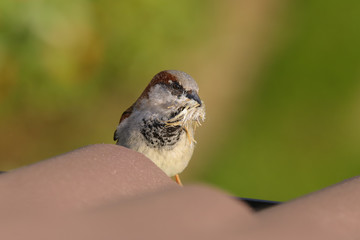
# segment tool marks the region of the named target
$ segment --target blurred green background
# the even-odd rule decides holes
[[[360,170],[360,43],[360,1],[241,0],[210,1],[200,0],[169,1],[161,0],[112,1],[108,0],[47,1],[43,0],[20,1],[2,0],[0,7],[0,170],[8,170],[39,161],[89,144],[100,143],[113,143],[112,136],[122,112],[136,100],[154,74],[165,69],[176,69],[186,71],[196,79],[200,87],[200,95],[207,105],[207,120],[197,132],[198,145],[189,166],[182,175],[184,183],[203,182],[217,186],[238,196],[274,200],[288,200],[319,189],[359,174]]]

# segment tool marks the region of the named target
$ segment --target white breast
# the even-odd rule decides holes
[[[144,136],[140,133],[139,128],[136,121],[132,121],[136,119],[130,118],[126,119],[118,126],[117,131],[118,140],[117,144],[121,145],[134,150],[143,154],[151,160],[169,176],[173,176],[180,173],[185,169],[189,162],[193,153],[194,149],[194,143],[189,140],[185,131],[183,131],[178,142],[171,149],[161,148],[157,148],[149,147],[145,140]]]
[[[142,153],[150,159],[170,177],[180,173],[185,169],[189,162],[193,153],[194,145],[189,142],[187,138],[185,133],[183,133],[180,138],[180,139],[171,150],[155,148],[148,147],[145,142],[141,142],[135,146],[132,146],[131,148],[141,153]]]

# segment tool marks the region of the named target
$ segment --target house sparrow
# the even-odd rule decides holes
[[[199,89],[194,79],[185,72],[173,70],[166,70],[155,75],[143,92],[133,105],[126,110],[122,115],[119,123],[114,134],[114,139],[118,144],[142,153],[150,159],[170,177],[174,176],[177,183],[182,185],[178,174],[182,172],[186,167],[193,153],[195,142],[194,135],[196,127],[200,125],[205,118],[205,107],[198,94]]]

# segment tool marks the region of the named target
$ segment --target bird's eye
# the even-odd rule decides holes
[[[182,90],[183,89],[181,85],[179,83],[175,82],[173,82],[172,85],[173,88],[177,90]]]

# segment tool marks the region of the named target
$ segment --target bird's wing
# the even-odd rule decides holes
[[[134,108],[134,103],[133,105],[128,108],[128,109],[124,111],[120,119],[119,123],[120,125],[122,121],[129,117],[132,113]],[[114,134],[113,138],[115,142],[116,141],[118,140],[117,133],[117,128],[114,133]]]

